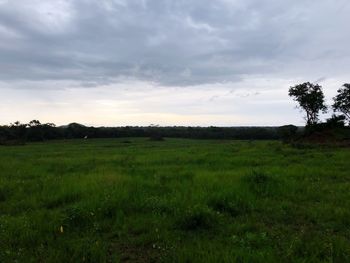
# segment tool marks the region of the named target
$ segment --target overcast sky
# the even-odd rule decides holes
[[[163,125],[216,125],[221,126],[303,124],[303,116],[295,107],[295,103],[287,96],[289,86],[306,81],[317,82],[323,86],[329,105],[339,86],[350,80],[350,0],[127,0],[0,0],[0,125],[16,121],[27,122],[32,119],[63,124],[74,122],[97,126],[142,125],[156,124]]]

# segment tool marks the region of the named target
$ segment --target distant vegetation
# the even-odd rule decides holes
[[[344,84],[342,88],[338,90],[338,93],[336,97],[334,97],[334,103],[332,106],[335,111],[343,113],[344,119],[346,118],[350,125],[350,84]]]
[[[307,82],[289,88],[289,94],[298,104],[300,109],[305,112],[306,128],[299,128],[293,125],[288,125],[280,127],[182,127],[178,126],[168,127],[161,127],[154,125],[143,127],[132,126],[120,127],[89,127],[76,123],[72,123],[66,126],[57,127],[52,123],[42,123],[37,120],[33,120],[28,123],[24,124],[17,121],[9,125],[0,126],[0,145],[13,145],[23,144],[27,141],[41,141],[57,139],[98,138],[142,137],[148,137],[152,140],[162,140],[166,137],[171,138],[214,139],[260,140],[273,140],[280,139],[286,142],[296,141],[302,139],[315,133],[319,133],[325,131],[329,132],[330,129],[344,129],[345,125],[350,123],[350,84],[345,84],[338,91],[337,96],[333,98],[334,102],[329,108],[325,103],[325,98],[322,90],[322,86]],[[322,123],[319,122],[319,113],[329,111],[331,107],[334,112],[333,116]]]
[[[290,88],[289,91],[289,96],[293,97],[299,104],[300,108],[302,108],[306,113],[306,117],[307,125],[314,125],[318,123],[319,117],[319,112],[321,111],[325,113],[327,110],[324,99],[324,95],[320,85],[311,83],[307,81],[306,83],[300,84]]]
[[[277,127],[175,127],[160,127],[156,126],[138,127],[133,127],[129,126],[125,127],[87,127],[77,123],[73,123],[66,126],[57,127],[52,123],[41,124],[39,121],[35,120],[27,124],[23,124],[16,122],[8,126],[4,126],[0,127],[0,144],[30,141],[42,141],[56,139],[93,138],[109,138],[132,137],[149,137],[153,140],[159,140],[164,137],[175,138],[211,139],[228,139],[253,140],[280,139]]]
[[[283,139],[289,141],[304,141],[318,143],[328,143],[339,144],[349,146],[350,144],[350,131],[349,127],[345,127],[346,123],[350,124],[350,84],[344,84],[342,88],[339,89],[337,94],[333,99],[334,103],[329,108],[325,103],[325,98],[322,90],[322,86],[308,82],[307,82],[289,88],[289,96],[293,97],[294,100],[298,102],[299,106],[305,113],[306,126],[301,136],[297,136],[291,133]],[[320,112],[326,113],[331,108],[334,112],[331,118],[327,119],[324,123],[319,123],[319,116]]]
[[[308,82],[306,82],[289,88],[289,96],[293,97],[294,100],[298,102],[299,106],[306,114],[305,118],[306,120],[306,126],[316,126],[319,122],[319,113],[321,112],[326,113],[329,109],[325,103],[325,99],[324,94],[322,90],[322,86]],[[337,126],[344,126],[346,120],[350,125],[350,84],[344,84],[342,88],[338,89],[337,94],[333,99],[334,103],[331,107],[334,111],[332,118],[327,120],[328,124],[336,122],[338,123]]]

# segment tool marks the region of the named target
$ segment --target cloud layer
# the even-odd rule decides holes
[[[192,95],[199,90],[207,90],[209,84],[211,92],[208,96],[211,103],[232,95],[231,90],[251,89],[244,94],[259,94],[265,90],[267,81],[276,94],[289,88],[277,86],[282,83],[289,84],[294,81],[334,79],[345,80],[350,77],[350,35],[348,27],[350,23],[350,4],[348,0],[265,0],[164,0],[160,1],[148,0],[54,0],[50,1],[30,0],[0,0],[0,89],[10,95],[12,89],[28,88],[32,97],[48,90],[79,88],[87,90],[93,88],[120,89],[120,83],[124,83],[124,89],[131,89],[134,82],[143,83],[148,92],[160,89],[184,88]],[[245,85],[253,79],[265,84],[254,84],[254,90]],[[170,112],[165,104],[162,109],[158,109],[153,114]],[[231,110],[219,109],[222,102],[218,104],[218,111],[233,114]],[[181,114],[180,109],[176,108],[168,114]],[[224,85],[227,89],[222,93],[219,85]],[[189,104],[196,104],[193,99]]]

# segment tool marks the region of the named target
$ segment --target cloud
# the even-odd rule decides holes
[[[178,1],[120,0],[104,0],[100,1],[84,0],[71,1],[65,0],[40,1],[36,0],[27,1],[13,0],[0,2],[0,33],[2,40],[0,46],[0,78],[7,81],[22,80],[75,80],[99,84],[101,79],[105,81],[120,78],[133,78],[137,80],[151,81],[167,86],[179,85],[183,86],[230,81],[240,81],[243,75],[269,74],[274,75],[312,76],[321,75],[326,69],[328,74],[345,74],[350,65],[348,44],[350,36],[345,30],[350,22],[347,14],[350,10],[347,0],[296,1],[220,0],[182,0]]]
[[[339,86],[350,79],[350,36],[348,32],[350,4],[348,0],[265,0],[164,0],[160,1],[142,0],[53,0],[49,1],[29,0],[0,0],[0,77],[1,107],[0,122],[7,122],[34,116],[52,121],[64,122],[84,120],[88,123],[116,124],[114,116],[123,124],[158,123],[154,116],[162,116],[162,124],[174,124],[178,121],[184,124],[239,124],[282,124],[288,118],[297,123],[299,119],[291,117],[295,113],[293,102],[288,102],[287,90],[289,86],[300,82],[316,80],[324,85],[326,96],[331,97]]]

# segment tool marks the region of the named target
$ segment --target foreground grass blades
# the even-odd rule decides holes
[[[270,141],[251,142],[235,141],[214,141],[167,139],[163,141],[152,141],[141,139],[125,139],[77,140],[29,144],[24,146],[0,147],[0,262],[347,262],[350,258],[350,150],[345,148],[295,148]]]

